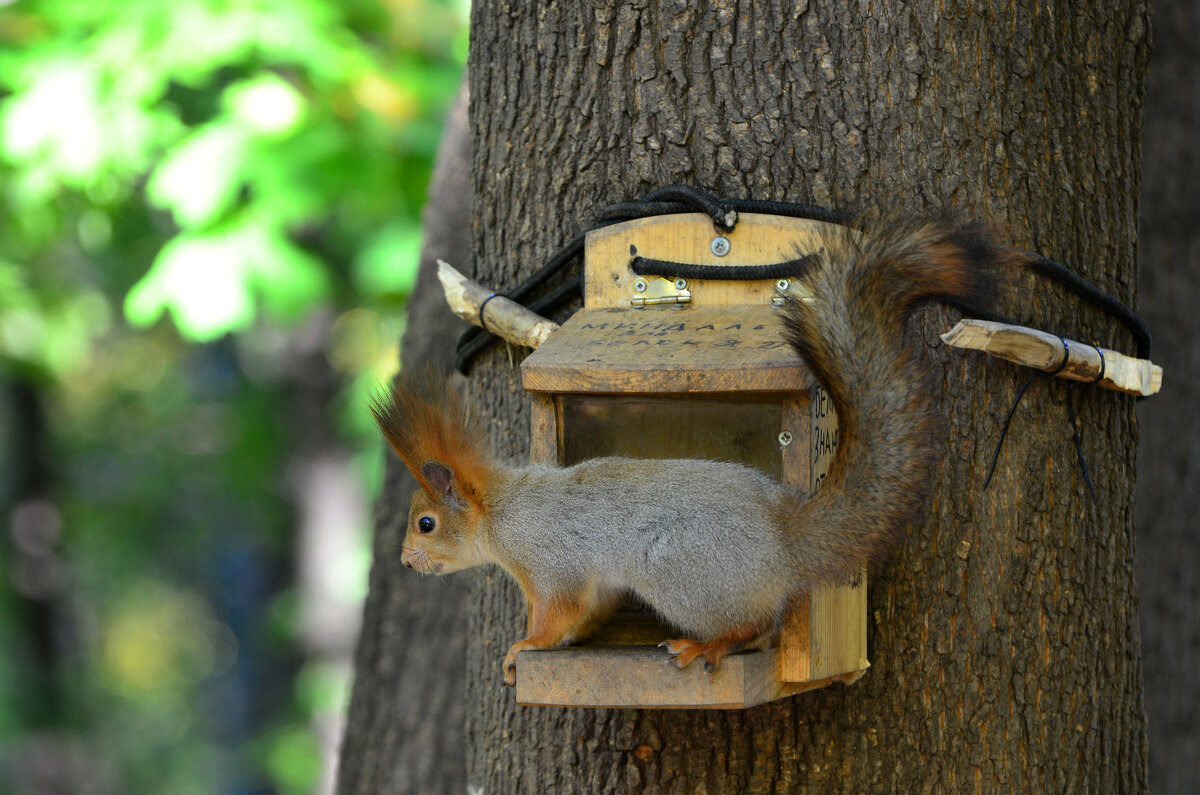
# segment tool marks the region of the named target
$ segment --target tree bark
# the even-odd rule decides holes
[[[601,207],[677,181],[704,185],[724,195],[854,206],[885,199],[913,213],[949,207],[996,222],[1006,240],[1065,261],[1124,301],[1134,301],[1142,91],[1149,46],[1145,4],[783,3],[555,4],[481,1],[472,12],[471,76],[474,207],[472,229],[480,281],[502,288],[518,283]],[[1132,792],[1146,787],[1146,752],[1133,552],[1134,419],[1132,398],[1041,381],[1018,410],[990,490],[980,485],[1003,416],[1025,374],[1010,365],[946,351],[935,338],[949,327],[947,312],[934,309],[911,324],[942,393],[944,457],[928,520],[912,530],[909,546],[873,581],[870,598],[871,669],[862,680],[747,710],[711,712],[521,708],[498,687],[503,650],[521,634],[524,609],[519,590],[494,569],[475,574],[468,604],[467,763],[469,789],[487,792],[1065,791]],[[472,390],[499,452],[522,456],[528,446],[528,405],[515,368],[495,351],[473,371]],[[1027,301],[1004,309],[1019,320],[1128,351],[1131,342],[1108,320],[1063,292],[1026,280]],[[1093,501],[1077,463],[1065,401],[1076,399],[1084,453],[1096,487]]]
[[[1142,233],[1142,314],[1156,335],[1156,357],[1165,367],[1166,387],[1159,397],[1141,404],[1138,413],[1142,436],[1137,493],[1138,559],[1142,598],[1142,632],[1150,745],[1150,777],[1156,793],[1184,795],[1200,791],[1200,771],[1192,761],[1200,755],[1200,671],[1194,663],[1200,651],[1200,580],[1195,563],[1200,559],[1200,538],[1194,529],[1200,510],[1200,429],[1195,408],[1200,402],[1200,373],[1196,352],[1200,350],[1200,319],[1193,304],[1200,293],[1200,182],[1195,140],[1200,120],[1200,6],[1191,1],[1157,0],[1152,4],[1156,20],[1155,53],[1147,84]]]
[[[394,455],[388,454],[384,488],[377,508],[374,559],[355,666],[355,679],[339,765],[337,792],[347,794],[462,792],[465,788],[464,705],[462,694],[465,672],[465,600],[469,582],[460,578],[435,579],[414,577],[400,563],[400,547],[404,536],[410,496],[417,484]],[[409,300],[408,325],[402,342],[401,359],[404,366],[421,368],[427,363],[449,372],[454,363],[454,342],[462,324],[446,306],[436,274],[436,258],[447,258],[471,273],[469,235],[470,190],[466,82],[449,115],[431,181],[424,222],[425,236],[417,283]]]

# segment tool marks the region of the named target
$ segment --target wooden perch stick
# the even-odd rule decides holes
[[[518,345],[536,348],[553,332],[560,327],[557,323],[545,318],[467,278],[443,260],[438,259],[438,277],[442,284],[447,303],[455,314],[471,323]],[[486,319],[481,319],[481,306]]]
[[[1059,369],[1063,362],[1063,341],[1055,335],[1029,328],[1001,323],[972,319],[964,319],[942,337],[943,341],[954,347],[978,350],[1026,366],[1034,368],[1076,381],[1093,382],[1101,373],[1101,358],[1096,348],[1089,344],[1067,340],[1068,356],[1066,364]],[[1161,387],[1162,369],[1148,360],[1132,358],[1103,348],[1103,376],[1096,385],[1126,393],[1145,396],[1157,393]]]

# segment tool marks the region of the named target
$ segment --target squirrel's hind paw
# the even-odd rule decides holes
[[[732,632],[725,636],[706,642],[693,639],[674,639],[666,641],[658,645],[665,648],[672,657],[671,662],[679,669],[687,668],[697,657],[704,657],[705,661],[704,668],[707,673],[715,672],[722,659],[729,654],[738,651],[761,634],[757,629],[746,628]]]
[[[663,642],[658,646],[666,648],[671,657],[670,662],[680,669],[686,668],[699,656],[703,653],[703,646],[699,641],[688,639],[676,639]]]

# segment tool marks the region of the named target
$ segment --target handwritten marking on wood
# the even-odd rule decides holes
[[[806,365],[783,339],[777,311],[762,305],[671,309],[582,309],[522,364],[523,385],[527,390],[551,392],[677,392],[800,391],[814,383]]]

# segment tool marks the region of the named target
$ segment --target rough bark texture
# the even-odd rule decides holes
[[[601,206],[677,181],[705,185],[723,194],[846,205],[886,198],[911,211],[951,206],[997,223],[1008,240],[1064,260],[1125,301],[1134,300],[1142,88],[1150,42],[1144,4],[878,2],[869,4],[706,3],[558,4],[483,1],[473,10],[471,62],[475,250],[481,281],[504,288],[527,275]],[[1063,791],[1134,792],[1146,787],[1146,752],[1133,554],[1134,419],[1131,398],[1076,389],[1084,448],[1099,498],[1090,498],[1074,454],[1062,383],[1036,383],[1017,414],[991,489],[980,486],[1002,417],[1025,373],[982,357],[948,352],[934,336],[947,328],[947,312],[931,310],[913,324],[943,397],[945,457],[928,518],[895,561],[873,581],[870,602],[871,669],[862,681],[743,711],[675,712],[519,708],[500,687],[500,659],[523,627],[520,591],[495,570],[475,574],[469,605],[467,699],[468,782],[472,792]],[[523,455],[528,443],[528,410],[515,367],[495,351],[474,370],[471,387],[500,452]],[[1007,309],[1020,320],[1128,350],[1131,344],[1109,321],[1057,290],[1029,281],[1027,300]]]
[[[1163,393],[1141,404],[1138,412],[1142,435],[1137,496],[1139,570],[1142,598],[1142,631],[1150,744],[1150,777],[1155,793],[1184,795],[1200,791],[1200,770],[1193,761],[1200,755],[1200,672],[1195,663],[1200,650],[1200,538],[1195,529],[1200,511],[1200,429],[1195,408],[1200,402],[1200,318],[1194,304],[1200,293],[1200,188],[1196,139],[1200,121],[1200,6],[1192,0],[1160,0],[1152,4],[1155,14],[1155,52],[1147,84],[1142,229],[1141,310],[1156,336],[1156,360],[1165,366]]]
[[[401,565],[399,551],[404,536],[409,497],[417,484],[394,456],[389,454],[383,492],[376,514],[376,533],[369,591],[355,665],[355,680],[339,767],[337,792],[349,794],[462,792],[465,788],[464,709],[462,694],[465,671],[465,601],[469,583],[464,579],[416,578]],[[408,325],[402,342],[401,359],[406,367],[421,367],[428,361],[447,371],[452,368],[454,343],[462,324],[446,307],[436,275],[436,258],[445,258],[469,273],[470,158],[465,85],[462,94],[449,115],[430,186],[419,275],[409,303]]]

